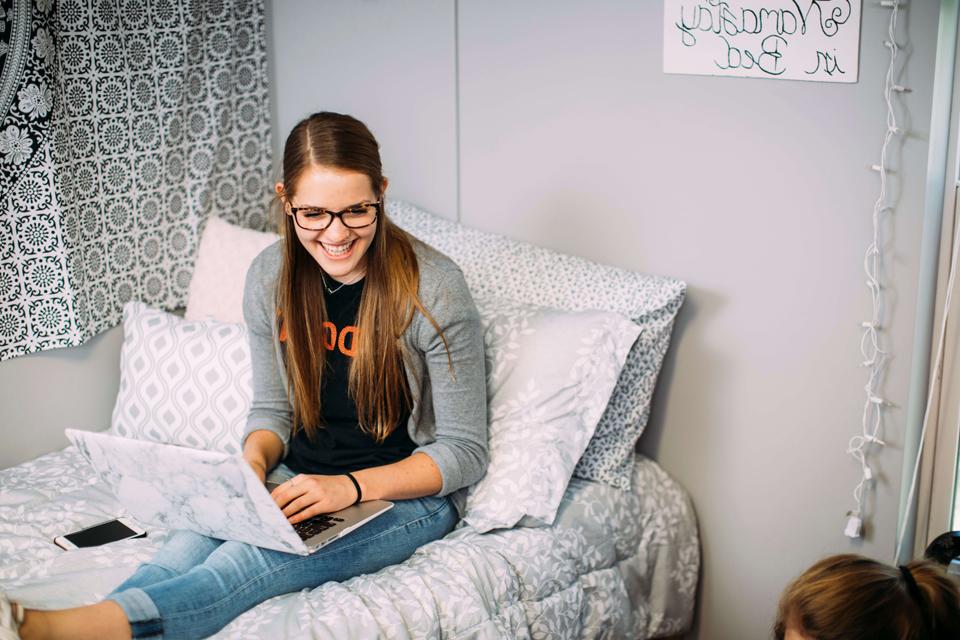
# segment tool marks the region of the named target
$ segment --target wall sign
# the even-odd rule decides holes
[[[771,78],[828,82],[857,82],[858,76],[861,0],[683,0],[664,0],[664,28],[663,65],[665,73]]]

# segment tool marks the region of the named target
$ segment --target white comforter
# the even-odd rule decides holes
[[[686,493],[652,461],[638,455],[634,472],[634,492],[629,494],[607,486],[575,479],[569,485],[555,525],[544,528],[518,528],[479,534],[465,526],[443,539],[425,546],[405,563],[378,572],[271,599],[244,614],[215,636],[219,638],[283,637],[350,638],[588,638],[601,637],[648,638],[679,633],[690,624],[699,567],[699,545],[694,514]],[[16,600],[38,608],[55,608],[97,602],[126,577],[166,539],[168,532],[151,530],[147,538],[124,541],[101,547],[64,552],[52,543],[53,537],[124,513],[122,508],[73,447],[0,472],[0,587]]]

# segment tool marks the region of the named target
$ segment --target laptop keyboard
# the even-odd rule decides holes
[[[306,540],[344,521],[343,518],[334,517],[326,514],[321,514],[304,521],[294,524],[293,527],[302,540]]]

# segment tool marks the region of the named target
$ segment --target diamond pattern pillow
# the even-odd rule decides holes
[[[493,298],[475,298],[484,329],[490,428],[490,459],[486,475],[468,491],[464,521],[480,532],[522,524],[532,526],[552,524],[573,470],[591,439],[615,385],[626,357],[642,329],[620,314],[603,311],[569,312]]]
[[[121,436],[237,454],[240,450],[240,440],[252,396],[251,366],[246,326],[210,320],[189,321],[164,311],[151,308],[141,302],[131,301],[124,306],[124,340],[121,353],[121,375],[120,388],[111,421],[111,432]]]

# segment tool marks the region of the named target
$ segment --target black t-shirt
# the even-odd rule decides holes
[[[345,472],[391,463],[409,456],[416,446],[409,436],[407,426],[409,411],[404,412],[398,425],[382,444],[377,444],[371,435],[360,428],[355,403],[348,393],[349,364],[356,347],[357,319],[364,279],[357,283],[343,286],[332,294],[324,291],[328,322],[323,328],[324,344],[326,351],[326,369],[322,377],[321,398],[321,425],[312,441],[301,427],[291,439],[285,464],[292,470],[298,473],[337,475]]]

